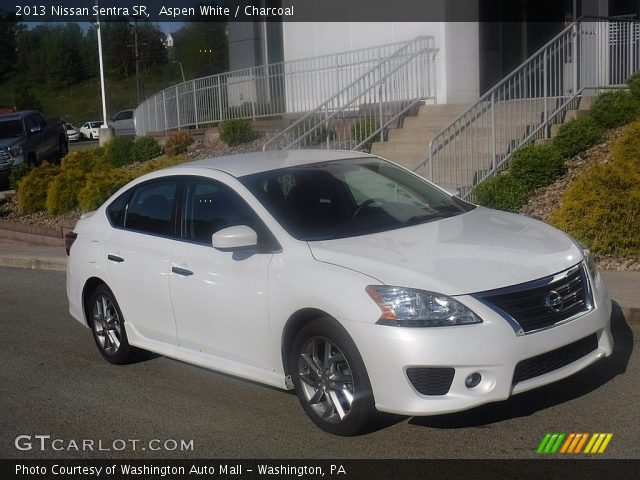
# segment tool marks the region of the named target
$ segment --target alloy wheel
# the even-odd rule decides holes
[[[309,405],[316,414],[325,421],[332,423],[340,423],[350,414],[354,398],[354,383],[351,369],[343,353],[333,342],[323,337],[310,337],[301,348],[298,360],[298,373],[304,396]]]
[[[122,325],[116,308],[112,301],[104,295],[100,295],[95,300],[92,313],[92,317],[94,324],[94,329],[98,340],[103,351],[110,355],[115,355],[120,348],[122,337]]]

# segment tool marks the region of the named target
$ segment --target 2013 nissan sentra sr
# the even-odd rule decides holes
[[[476,206],[456,198],[411,172],[378,157],[355,152],[291,151],[250,154],[196,161],[145,175],[123,187],[95,212],[84,215],[68,238],[67,289],[71,315],[91,329],[98,350],[109,363],[129,363],[141,349],[284,389],[295,389],[304,410],[319,427],[334,434],[350,435],[365,431],[378,411],[409,415],[431,415],[467,409],[560,380],[611,354],[613,343],[609,325],[611,306],[605,285],[587,249],[560,231],[532,219]]]

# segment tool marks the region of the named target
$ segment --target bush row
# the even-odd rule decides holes
[[[512,156],[506,171],[483,182],[475,190],[475,196],[478,203],[487,207],[516,212],[527,202],[529,196],[535,189],[551,184],[566,171],[565,160],[581,153],[601,142],[607,129],[619,127],[632,121],[640,116],[640,73],[634,75],[628,80],[629,90],[618,90],[606,92],[599,95],[586,115],[578,119],[569,121],[561,126],[558,133],[549,145],[531,145],[519,148]],[[618,147],[627,149],[625,156],[639,155],[637,146],[629,146],[628,142]]]
[[[616,140],[612,146],[612,161],[605,164],[595,164],[576,179],[565,192],[561,204],[550,216],[550,223],[573,236],[588,246],[597,253],[630,256],[640,255],[640,122],[634,122],[627,127],[621,137]]]
[[[171,157],[162,157],[151,160],[120,165],[120,162],[113,162],[113,151],[122,148],[123,142],[117,137],[104,148],[89,149],[72,152],[65,156],[60,166],[55,166],[47,162],[27,172],[18,183],[18,206],[21,213],[28,214],[44,210],[55,216],[79,208],[84,211],[94,210],[122,186],[137,177],[149,172],[185,161],[186,157],[182,155]],[[154,144],[146,140],[139,144],[138,158],[144,158],[159,151]],[[132,142],[135,148],[137,142]],[[141,157],[140,151],[145,152]]]

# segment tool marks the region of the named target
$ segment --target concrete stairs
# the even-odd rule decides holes
[[[459,116],[468,106],[463,104],[441,104],[437,105],[421,105],[416,116],[409,116],[404,119],[402,128],[390,129],[388,133],[388,138],[386,142],[376,142],[372,144],[371,153],[384,157],[410,169],[414,169],[426,159],[428,145],[433,136]]]

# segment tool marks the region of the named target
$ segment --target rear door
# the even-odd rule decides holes
[[[171,268],[170,259],[171,246],[174,241],[175,222],[174,218],[180,181],[178,177],[167,177],[138,185],[112,203],[108,209],[110,220],[114,227],[106,242],[106,268],[110,284],[123,312],[125,319],[135,330],[137,334],[146,339],[176,345],[177,341],[176,329],[169,292],[169,281]]]

